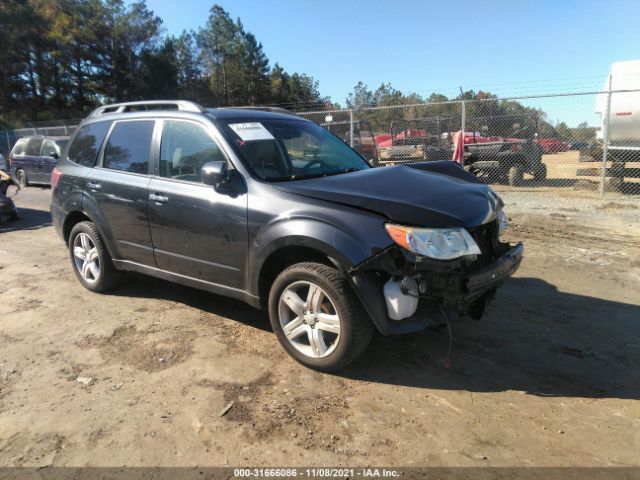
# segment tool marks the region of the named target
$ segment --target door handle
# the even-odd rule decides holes
[[[87,184],[88,187],[93,190],[97,190],[101,189],[101,185],[98,183],[92,180],[90,180]]]
[[[153,201],[157,203],[167,203],[168,201],[168,197],[156,192],[157,193],[153,193],[149,194],[149,200]]]

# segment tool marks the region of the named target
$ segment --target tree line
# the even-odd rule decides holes
[[[320,95],[318,81],[303,73],[290,73],[277,63],[271,66],[262,45],[254,35],[245,29],[240,19],[234,21],[221,6],[213,5],[205,24],[196,30],[185,31],[180,35],[163,35],[162,20],[149,9],[143,0],[127,4],[122,0],[3,0],[0,5],[0,121],[16,123],[22,120],[41,120],[80,117],[98,104],[131,100],[178,98],[196,101],[208,106],[278,104],[285,107],[304,102],[310,105],[321,105],[328,100]]]
[[[24,122],[81,117],[98,105],[120,101],[176,98],[196,101],[206,106],[275,105],[294,110],[315,110],[340,107],[320,94],[318,81],[303,73],[289,73],[276,62],[272,67],[259,40],[245,28],[240,19],[233,20],[227,11],[219,5],[213,5],[203,26],[177,35],[164,35],[161,19],[148,8],[144,0],[126,4],[123,0],[1,0],[0,5],[0,127],[3,123],[18,126]],[[585,125],[573,130],[564,124],[553,126],[542,111],[513,101],[501,100],[487,92],[466,91],[453,98],[434,93],[427,97],[414,93],[406,94],[383,82],[375,91],[362,82],[358,82],[346,99],[346,107],[360,111],[359,118],[369,120],[377,131],[389,131],[392,121],[437,117],[441,129],[458,130],[461,120],[460,103],[446,103],[455,100],[479,100],[466,104],[466,130],[505,136],[530,136],[534,131],[545,137],[592,139],[595,131]],[[400,116],[397,110],[368,110],[374,107],[408,105]]]

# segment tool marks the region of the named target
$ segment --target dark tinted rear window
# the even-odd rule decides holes
[[[68,159],[78,164],[89,167],[93,167],[95,163],[98,152],[112,122],[100,122],[81,127],[69,149],[68,155]]]
[[[116,124],[106,145],[104,154],[103,167],[111,169],[137,173],[147,174],[151,141],[155,122],[153,121],[127,121]]]

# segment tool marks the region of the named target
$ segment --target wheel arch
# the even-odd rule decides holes
[[[62,232],[65,243],[68,243],[71,231],[76,224],[84,221],[88,221],[93,222],[92,218],[84,212],[79,210],[76,210],[69,213],[65,218],[63,225]]]
[[[67,214],[64,220],[62,228],[62,233],[65,244],[68,244],[71,231],[75,225],[83,221],[88,221],[94,224],[101,238],[105,248],[111,257],[113,257],[114,250],[110,243],[110,239],[103,231],[100,224],[94,216],[84,210],[73,210]]]

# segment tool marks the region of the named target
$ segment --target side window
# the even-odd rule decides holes
[[[27,139],[19,139],[14,146],[14,147],[11,154],[13,156],[20,156],[25,154],[26,140]]]
[[[27,142],[26,148],[25,155],[32,156],[39,156],[43,139],[34,138],[30,138]]]
[[[105,168],[136,173],[147,174],[151,142],[155,121],[125,121],[127,122],[117,122],[113,129],[104,151],[103,167]]]
[[[112,122],[98,122],[81,127],[69,148],[68,155],[68,159],[73,162],[88,167],[93,167],[95,163],[98,152],[102,144]]]
[[[227,157],[202,126],[194,123],[174,120],[168,120],[164,122],[160,152],[159,174],[163,177],[195,182],[201,182],[200,169],[205,163],[213,161],[227,161]]]
[[[59,148],[56,143],[49,139],[45,139],[42,144],[40,156],[47,157],[53,157],[54,154],[59,156],[60,152]]]

